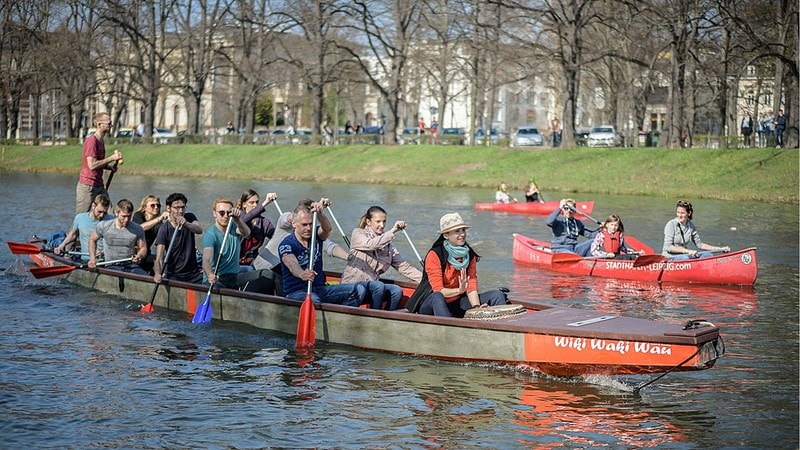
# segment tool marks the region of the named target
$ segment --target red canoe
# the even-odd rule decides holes
[[[545,215],[550,213],[559,207],[559,201],[550,201],[545,203],[533,202],[507,203],[500,203],[496,202],[490,203],[475,203],[475,209],[481,211],[488,211],[503,212],[521,214],[540,214]],[[591,214],[594,206],[594,201],[577,202],[576,207],[579,213]]]
[[[674,261],[658,261],[635,268],[633,260],[619,260],[596,258],[582,258],[570,253],[556,254],[554,262],[554,254],[550,252],[550,243],[523,236],[514,233],[513,252],[513,260],[518,263],[542,267],[561,273],[643,281],[718,284],[753,285],[757,277],[757,267],[756,248],[750,248],[703,258]]]

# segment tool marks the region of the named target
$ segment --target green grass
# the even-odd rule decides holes
[[[592,149],[584,147],[565,149],[516,149],[495,147],[350,145],[329,147],[310,146],[226,145],[124,145],[118,147],[126,157],[120,174],[298,181],[310,181],[492,188],[501,180],[518,190],[532,177],[547,191],[637,195],[671,197],[709,198],[737,201],[763,201],[777,203],[798,203],[798,151],[794,149]],[[0,158],[0,170],[78,174],[80,166],[81,146],[4,146]]]

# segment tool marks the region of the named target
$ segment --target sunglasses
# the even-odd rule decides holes
[[[160,208],[162,205],[159,203],[153,203],[155,204],[150,204],[147,206],[153,208],[155,207]]]
[[[217,210],[216,213],[222,217],[225,217],[229,215],[232,215],[233,210]]]

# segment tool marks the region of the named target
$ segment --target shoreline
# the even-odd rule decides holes
[[[521,149],[517,148],[413,145],[402,146],[355,145],[326,147],[312,145],[290,146],[264,145],[153,145],[106,142],[107,154],[117,149],[123,152],[125,161],[117,176],[129,175],[342,183],[357,184],[383,184],[444,187],[463,187],[493,189],[503,180],[518,191],[533,177],[543,191],[565,195],[573,193],[707,199],[794,204],[800,204],[800,166],[797,149],[745,149],[578,148],[561,149],[543,148]],[[79,174],[81,146],[14,146],[2,146],[0,171]]]

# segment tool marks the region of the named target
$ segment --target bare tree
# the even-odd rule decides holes
[[[341,43],[340,47],[349,53],[386,102],[387,111],[385,131],[387,138],[386,143],[396,143],[400,104],[404,101],[405,77],[408,62],[420,21],[421,5],[419,0],[384,0],[376,1],[352,0],[345,10],[349,20],[343,24],[344,29],[352,31],[355,42]]]

